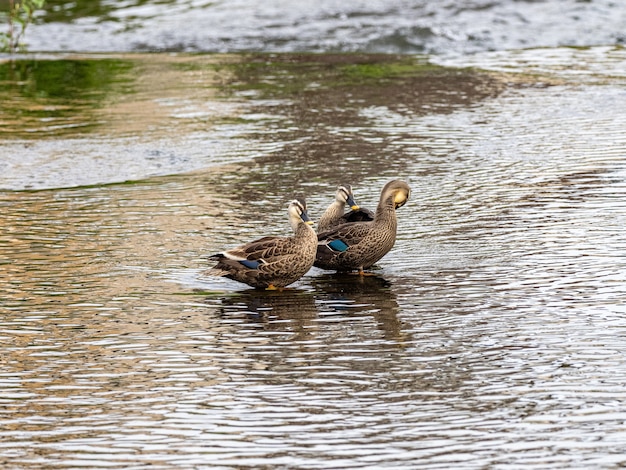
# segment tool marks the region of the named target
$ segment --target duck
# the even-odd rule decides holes
[[[267,236],[228,250],[209,256],[210,260],[218,263],[205,274],[216,276],[222,276],[248,285],[257,289],[276,290],[282,290],[299,279],[310,270],[315,260],[317,245],[317,235],[311,226],[314,222],[308,217],[306,202],[303,198],[297,198],[290,202],[288,209],[289,221],[294,233],[292,237]]]
[[[329,230],[318,232],[317,252],[314,266],[322,269],[346,272],[358,270],[358,274],[365,275],[365,271],[390,251],[395,244],[397,227],[396,209],[400,208],[408,201],[411,191],[409,185],[405,182],[398,179],[387,182],[381,191],[379,202],[373,220],[345,223]]]
[[[335,200],[326,210],[321,217],[318,223],[318,233],[329,230],[344,223],[352,222],[373,220],[374,216],[373,212],[367,209],[359,207],[354,198],[352,186],[348,184],[342,184],[337,187],[335,194]],[[351,208],[350,212],[344,214],[346,204]]]

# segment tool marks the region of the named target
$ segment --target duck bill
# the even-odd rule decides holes
[[[310,219],[307,212],[305,211],[303,211],[300,216],[303,221],[304,222],[308,225],[313,225],[314,223],[314,221]]]
[[[410,191],[406,192],[398,192],[394,197],[394,201],[395,209],[397,209],[403,206],[408,200],[410,196]]]
[[[351,196],[349,196],[346,202],[350,207],[352,211],[356,211],[360,208],[356,203],[353,197]]]

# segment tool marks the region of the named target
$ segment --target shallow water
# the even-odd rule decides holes
[[[620,468],[626,465],[625,249],[626,181],[623,49],[596,48],[589,50],[551,49],[474,57],[472,61],[493,73],[453,69],[417,69],[377,87],[368,82],[336,88],[342,65],[335,56],[318,56],[319,68],[303,58],[258,56],[247,64],[285,63],[245,74],[223,64],[239,61],[236,57],[176,57],[177,68],[166,58],[125,57],[123,98],[110,91],[95,113],[108,118],[97,127],[54,131],[42,137],[16,136],[1,143],[6,155],[19,155],[0,177],[0,262],[5,273],[0,282],[0,462],[3,468],[457,468]],[[303,192],[315,217],[330,203],[336,179],[353,181],[358,203],[373,208],[383,183],[396,176],[410,180],[413,197],[398,213],[400,224],[396,248],[379,262],[372,277],[340,276],[314,269],[285,293],[258,292],[226,279],[205,278],[206,255],[261,235],[287,233],[286,201]],[[182,146],[170,146],[188,165],[156,168],[138,158],[136,175],[115,180],[103,153],[122,169],[127,161],[117,153],[129,139],[160,150],[172,125]],[[128,129],[118,125],[127,112],[136,117],[142,101],[154,105],[147,125],[137,117]],[[260,88],[258,84],[295,83],[291,76],[311,81],[292,93]],[[160,68],[172,75],[154,95],[146,85]],[[39,168],[38,157],[60,169],[33,180],[27,168]],[[159,92],[169,96],[175,111],[157,101]],[[207,113],[179,118],[182,107]],[[91,167],[86,176],[62,170]],[[219,76],[237,91],[225,94]],[[38,121],[25,116],[24,128]],[[93,111],[75,112],[80,119]]]

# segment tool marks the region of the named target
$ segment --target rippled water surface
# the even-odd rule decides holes
[[[101,0],[47,0],[45,10],[40,11],[26,38],[30,49],[37,51],[208,51],[212,52],[257,51],[290,52],[298,51],[411,53],[452,54],[536,47],[613,45],[625,43],[626,10],[620,0],[437,0],[321,0],[315,1],[285,0],[127,0],[120,2]]]
[[[187,57],[165,58],[117,57],[108,92],[97,104],[85,97],[73,116],[86,122],[99,115],[99,125],[8,137],[1,145],[5,160],[0,181],[0,467],[11,469],[66,468],[303,468],[621,468],[626,465],[626,237],[626,127],[623,49],[597,48],[585,50],[552,49],[481,55],[470,61],[488,72],[368,58],[247,56],[243,72],[238,57]],[[400,177],[411,182],[413,199],[399,210],[399,240],[367,278],[313,270],[283,293],[250,290],[233,281],[205,277],[206,255],[262,235],[288,233],[286,203],[297,193],[306,194],[312,215],[319,218],[339,181],[352,181],[359,204],[372,208],[385,181]],[[35,105],[32,96],[4,87],[5,100]],[[48,123],[39,116],[13,116],[23,129]],[[147,85],[160,69],[169,74],[155,95]],[[123,168],[132,161],[137,171],[116,179],[110,165]],[[43,160],[54,170],[33,179]],[[119,156],[128,147],[138,154],[138,160]],[[142,118],[139,103],[152,106]]]

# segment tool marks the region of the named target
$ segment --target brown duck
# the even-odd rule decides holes
[[[310,225],[313,223],[308,216],[304,199],[296,199],[290,203],[288,211],[290,223],[295,233],[293,237],[278,237],[274,236],[264,237],[235,248],[208,257],[217,262],[216,266],[208,271],[208,275],[223,276],[241,282],[253,287],[271,290],[280,289],[296,281],[309,271],[314,262],[317,244],[317,237]]]
[[[344,223],[352,222],[373,220],[375,214],[366,208],[360,208],[355,201],[351,185],[347,184],[339,185],[335,194],[335,200],[326,210],[321,217],[318,223],[318,233],[332,229]],[[350,207],[350,211],[344,214],[346,205]]]
[[[395,210],[405,204],[410,196],[410,189],[407,183],[399,180],[392,180],[383,187],[373,221],[349,222],[319,233],[315,266],[324,269],[343,271],[357,270],[361,274],[388,253],[395,244],[397,227],[397,222]]]

